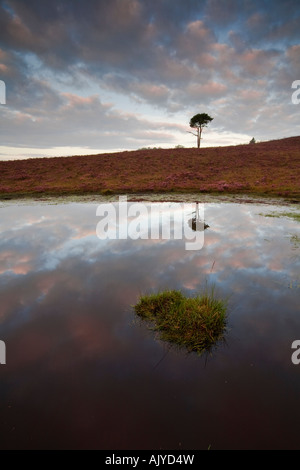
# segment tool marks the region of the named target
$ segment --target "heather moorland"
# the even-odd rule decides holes
[[[300,159],[300,136],[252,144],[223,147],[202,148],[148,149],[94,155],[52,158],[41,158],[0,162],[0,197],[5,199],[11,197],[49,195],[95,194],[146,193],[182,192],[244,194],[276,197],[280,196],[290,199],[298,199],[300,194],[299,185]]]

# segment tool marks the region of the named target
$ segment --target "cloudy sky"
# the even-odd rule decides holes
[[[300,104],[292,104],[292,83],[300,78],[300,5],[298,0],[19,0],[0,0],[0,79],[6,84],[6,104],[0,105],[0,159],[40,156],[86,154],[135,149],[147,146],[173,147],[179,144],[189,147],[196,147],[196,138],[189,134],[189,120],[195,114],[204,112],[215,118],[203,134],[202,146],[228,145],[248,142],[254,136],[258,141],[300,135]]]

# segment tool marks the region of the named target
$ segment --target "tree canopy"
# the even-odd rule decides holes
[[[202,136],[201,138],[203,128],[207,126],[213,119],[212,117],[205,113],[200,113],[202,114],[197,114],[192,117],[190,121],[190,127],[196,129],[197,129],[197,134],[191,133],[197,137],[197,147],[200,148],[200,143]]]

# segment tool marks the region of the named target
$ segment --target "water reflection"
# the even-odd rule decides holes
[[[203,231],[210,227],[209,226],[205,221],[201,220],[199,212],[199,204],[200,203],[196,202],[196,208],[195,212],[192,213],[195,214],[192,218],[188,220],[189,227],[194,231]]]
[[[203,250],[186,252],[184,240],[99,240],[96,235],[96,204],[71,204],[62,206],[27,206],[1,209],[0,276],[0,340],[6,341],[7,366],[0,366],[0,448],[7,448],[193,449],[222,448],[299,448],[298,429],[299,415],[300,369],[291,362],[291,343],[300,337],[299,297],[299,246],[291,244],[291,237],[299,237],[299,225],[294,221],[261,217],[264,207],[227,204],[206,204],[204,215],[210,226],[206,231]],[[207,282],[215,284],[219,295],[230,298],[229,330],[225,341],[207,361],[166,347],[134,317],[131,307],[141,293],[172,288],[194,294]]]

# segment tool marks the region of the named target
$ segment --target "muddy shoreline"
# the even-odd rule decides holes
[[[98,194],[86,195],[43,196],[35,197],[15,197],[0,199],[0,207],[32,205],[48,205],[69,204],[76,203],[80,204],[85,203],[97,203],[118,202],[120,196],[126,196],[129,202],[143,202],[147,203],[156,202],[191,203],[199,202],[200,203],[225,203],[248,204],[276,205],[279,206],[291,206],[295,207],[300,204],[300,201],[296,199],[290,199],[278,197],[264,197],[259,195],[237,194],[226,194],[192,193],[177,193],[172,192],[168,193],[145,193],[109,195]]]

